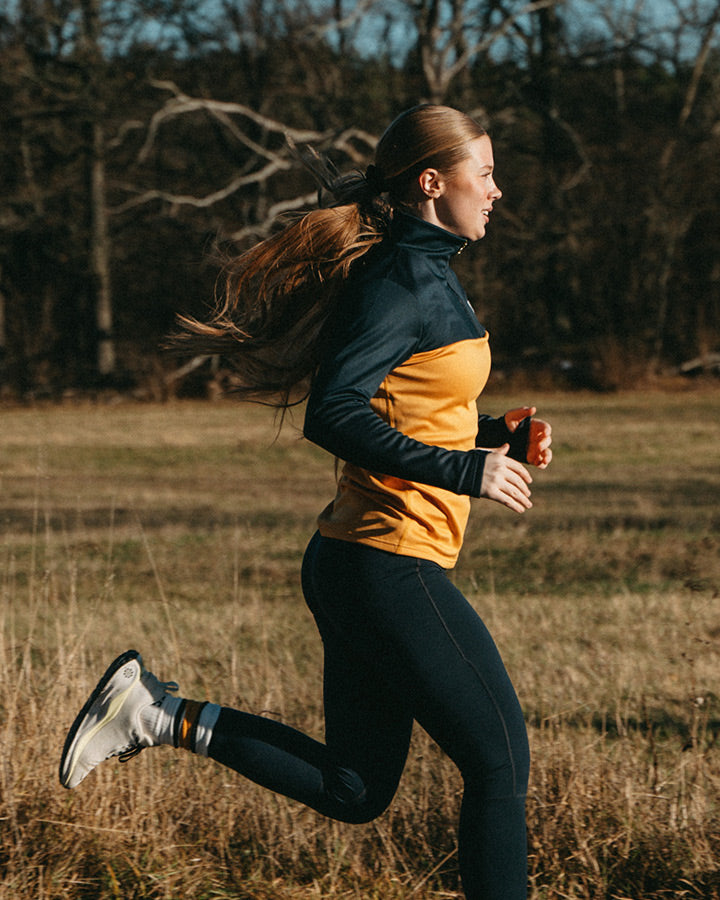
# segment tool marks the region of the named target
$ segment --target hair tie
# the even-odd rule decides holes
[[[374,195],[378,195],[382,193],[386,190],[385,180],[379,168],[372,164],[367,167],[364,176],[365,180],[368,186]]]

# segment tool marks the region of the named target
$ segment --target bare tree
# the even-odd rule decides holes
[[[673,301],[672,281],[684,240],[704,204],[704,192],[693,171],[688,166],[689,159],[684,150],[693,144],[692,167],[701,156],[709,160],[720,156],[720,105],[717,101],[717,76],[713,87],[702,90],[714,48],[717,59],[720,28],[720,6],[681,2],[677,0],[678,22],[673,35],[675,54],[687,46],[696,47],[693,56],[675,55],[673,61],[679,70],[686,72],[684,93],[678,114],[658,159],[649,199],[645,212],[647,220],[647,243],[645,259],[652,264],[646,270],[646,288],[649,294],[656,295],[653,350],[650,360],[651,370],[656,371],[662,367],[670,308]],[[688,189],[678,198],[678,175],[686,172]]]
[[[209,8],[200,0],[159,4],[138,0],[18,0],[0,26],[0,148],[0,281],[7,373],[27,367],[26,384],[62,379],[79,384],[132,366],[133,343],[152,349],[178,309],[198,313],[216,274],[203,266],[212,237],[247,243],[269,233],[277,217],[315,203],[316,187],[288,146],[309,144],[327,154],[342,171],[369,163],[379,127],[404,106],[422,98],[457,104],[492,125],[505,201],[499,205],[489,253],[466,254],[458,265],[472,268],[491,316],[501,305],[506,332],[538,347],[561,346],[582,356],[598,334],[634,334],[657,364],[668,346],[666,335],[689,316],[674,299],[682,279],[708,297],[712,296],[691,272],[692,240],[712,250],[713,207],[697,171],[714,187],[719,181],[718,8],[708,0],[667,0],[677,14],[672,25],[653,18],[652,0],[602,0],[581,22],[575,0],[225,0]],[[717,320],[710,299],[698,300],[697,327]],[[166,10],[165,27],[148,29],[146,14]],[[678,203],[677,178],[683,179],[682,203]]]
[[[531,0],[527,2],[500,3],[495,0],[410,0],[409,4],[417,37],[419,56],[429,101],[439,103],[445,101],[452,82],[470,66],[489,54],[492,49],[518,29],[522,29],[533,13],[560,5],[565,0]]]
[[[203,195],[173,192],[156,188],[140,189],[131,185],[124,186],[130,196],[112,211],[117,214],[153,202],[161,202],[175,212],[182,207],[208,208],[251,186],[268,186],[276,176],[300,169],[297,156],[292,149],[294,145],[312,145],[325,151],[335,151],[343,155],[350,165],[365,166],[378,137],[353,126],[339,132],[330,129],[323,131],[294,127],[261,114],[240,103],[226,102],[188,96],[173,82],[156,82],[157,89],[171,92],[171,96],[150,120],[145,140],[138,155],[138,161],[145,164],[156,149],[164,126],[181,117],[211,118],[220,124],[240,147],[249,152],[249,161],[245,161],[241,171],[236,171],[226,183]],[[262,236],[268,234],[278,215],[309,205],[317,199],[317,189],[290,196],[282,196],[263,209],[261,217],[238,229],[227,228],[224,236],[232,240],[240,240],[247,236]],[[259,128],[265,138],[262,144],[252,135]]]
[[[12,234],[25,235],[45,233],[43,253],[58,265],[39,267],[31,297],[25,302],[18,296],[16,306],[31,308],[35,297],[40,297],[40,328],[25,327],[28,356],[50,358],[53,343],[61,349],[67,338],[58,334],[55,322],[65,316],[60,295],[65,290],[72,291],[79,316],[74,335],[77,358],[92,352],[94,359],[90,366],[99,377],[109,377],[115,372],[111,271],[111,237],[107,208],[107,131],[110,126],[108,112],[106,8],[100,0],[20,0],[3,54],[2,79],[11,99],[7,124],[18,135],[19,166],[10,168],[17,174],[4,195],[5,215],[12,219]],[[83,290],[61,284],[59,277],[63,259],[80,254],[86,259],[87,271]],[[82,295],[87,293],[90,309],[81,311]],[[27,319],[27,313],[18,309],[16,318]]]
[[[104,121],[105,117],[104,100],[99,82],[103,78],[104,65],[100,43],[102,34],[100,0],[80,0],[81,26],[78,37],[77,60],[83,76],[87,101],[87,140],[90,254],[97,338],[97,371],[101,379],[112,375],[115,369],[116,357],[113,329],[113,302],[110,263],[111,251],[106,192],[106,154]]]

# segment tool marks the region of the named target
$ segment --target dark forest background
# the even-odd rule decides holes
[[[201,315],[214,294],[216,246],[246,246],[269,232],[278,215],[312,205],[315,185],[288,151],[286,136],[327,153],[340,169],[365,168],[379,133],[399,111],[424,99],[456,105],[479,118],[494,137],[497,181],[504,193],[484,241],[458,258],[457,269],[492,340],[497,372],[555,386],[609,389],[720,372],[720,9],[714,0],[517,2],[510,0],[9,0],[0,17],[0,390],[5,398],[28,398],[110,387],[154,398],[222,384],[222,364],[214,360],[177,361],[159,348],[178,311]]]

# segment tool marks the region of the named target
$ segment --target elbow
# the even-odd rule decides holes
[[[330,426],[318,412],[309,405],[306,410],[303,427],[303,435],[305,439],[327,450],[331,431]]]
[[[379,418],[371,410],[367,399],[354,397],[349,401],[345,400],[341,402],[334,398],[330,401],[319,399],[314,402],[311,395],[306,408],[303,430],[303,434],[306,439],[342,459],[348,459],[347,453],[356,447],[357,436],[366,432],[368,428],[368,418],[373,425]]]

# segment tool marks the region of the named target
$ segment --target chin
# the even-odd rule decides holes
[[[483,238],[486,234],[486,224],[484,221],[478,225],[473,236],[472,240],[479,240]]]

